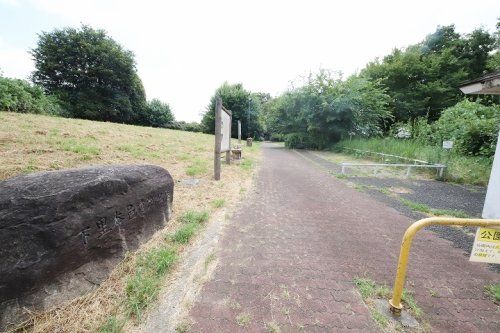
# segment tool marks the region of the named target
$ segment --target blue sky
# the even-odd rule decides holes
[[[484,0],[471,6],[471,1],[445,0],[398,1],[392,0],[339,2],[323,0],[264,0],[242,1],[220,0],[205,1],[187,0],[182,1],[78,0],[0,0],[0,69],[5,76],[27,78],[34,68],[27,50],[36,46],[37,33],[67,26],[78,26],[82,23],[104,29],[118,42],[135,54],[139,74],[144,84],[148,98],[158,98],[170,104],[178,120],[199,120],[215,89],[225,81],[242,82],[247,89],[277,94],[285,90],[292,80],[320,68],[336,70],[349,74],[361,69],[369,61],[388,53],[395,47],[401,47],[418,42],[440,25],[455,24],[459,32],[466,33],[481,25],[492,32],[500,13],[500,1]]]

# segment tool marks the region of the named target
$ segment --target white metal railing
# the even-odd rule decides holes
[[[394,164],[372,163],[359,163],[343,162],[340,163],[341,169],[341,174],[346,174],[346,169],[349,167],[370,167],[374,168],[374,173],[375,175],[379,168],[386,167],[401,167],[407,168],[406,176],[409,176],[413,168],[435,168],[437,172],[437,176],[442,179],[446,165],[440,164]]]
[[[405,157],[396,155],[382,153],[376,152],[368,151],[357,149],[344,147],[343,149],[346,150],[351,150],[353,151],[362,153],[367,154],[377,155],[385,157],[390,157],[412,162],[416,164],[417,163],[430,165],[430,163],[426,161],[415,159]]]

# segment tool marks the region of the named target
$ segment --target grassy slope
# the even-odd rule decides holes
[[[175,180],[197,178],[202,181],[195,187],[183,186],[177,183],[175,188],[172,220],[135,254],[126,256],[125,260],[97,290],[51,311],[37,315],[33,321],[27,324],[28,331],[41,332],[60,330],[71,331],[94,332],[117,316],[123,321],[134,321],[134,316],[127,313],[127,306],[138,300],[134,295],[139,294],[143,311],[153,301],[158,291],[146,295],[143,290],[147,283],[144,278],[137,279],[137,269],[143,269],[142,257],[165,257],[169,268],[187,244],[170,241],[177,231],[185,229],[185,217],[194,212],[212,213],[219,209],[233,206],[249,186],[253,171],[260,158],[259,142],[250,148],[243,147],[243,161],[240,165],[233,164],[229,166],[222,163],[221,182],[213,181],[213,135],[135,126],[33,115],[0,112],[0,180],[25,173],[102,164],[157,164],[169,170]],[[154,285],[161,285],[168,268],[150,277]],[[201,224],[190,235],[201,229]],[[183,241],[188,242],[190,237],[184,237]],[[144,303],[144,295],[150,297]],[[120,326],[129,325],[121,321]]]
[[[98,164],[129,163],[148,163],[160,165],[167,168],[176,179],[185,177],[189,174],[202,177],[210,176],[211,172],[210,168],[213,155],[213,136],[203,134],[101,122],[1,112],[0,117],[0,158],[2,162],[0,169],[0,179],[23,173],[45,170],[52,170]]]
[[[439,163],[447,165],[447,171],[444,179],[455,182],[482,185],[486,185],[489,178],[491,167],[491,160],[483,157],[465,156],[454,153],[447,153],[440,147],[428,146],[417,143],[413,141],[388,138],[373,138],[371,139],[355,139],[351,141],[342,141],[335,146],[335,149],[341,149],[344,147],[396,155],[411,158],[423,160],[433,163]],[[345,149],[343,153],[353,153]]]

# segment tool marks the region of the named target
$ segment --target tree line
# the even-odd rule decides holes
[[[76,118],[158,127],[164,127],[194,131],[200,131],[199,124],[176,121],[169,105],[157,99],[146,101],[146,94],[141,80],[137,72],[134,54],[109,37],[105,31],[84,25],[79,28],[65,28],[39,34],[37,46],[30,52],[34,61],[35,69],[31,76],[31,83],[24,80],[12,79],[0,76],[0,109],[14,112],[48,114]]]
[[[225,106],[233,111],[232,136],[236,135],[237,119],[243,122],[243,136],[281,140],[291,147],[325,148],[344,138],[356,136],[361,137],[379,136],[392,134],[399,129],[406,127],[411,136],[435,145],[440,140],[456,136],[467,129],[467,133],[461,136],[464,143],[463,151],[473,154],[491,155],[498,129],[497,104],[493,97],[467,97],[471,102],[462,102],[466,98],[457,88],[462,82],[476,78],[488,72],[500,70],[500,20],[496,32],[491,33],[481,27],[467,34],[459,34],[453,25],[439,27],[417,44],[395,49],[385,57],[371,61],[359,72],[344,79],[340,73],[322,69],[309,75],[304,81],[275,97],[262,93],[253,93],[244,89],[242,84],[224,84],[217,89],[202,119],[202,129],[208,133],[213,133],[215,95],[220,95]],[[465,112],[467,116],[459,116],[458,110]],[[443,120],[437,122],[443,114]]]
[[[240,83],[223,83],[214,93],[208,104],[200,124],[176,121],[169,105],[157,99],[147,101],[143,85],[137,72],[134,54],[117,43],[102,30],[83,25],[79,28],[66,28],[40,33],[37,45],[31,52],[36,67],[30,82],[0,77],[0,109],[14,112],[43,113],[79,118],[214,133],[215,95],[221,96],[224,106],[233,111],[232,135],[237,136],[237,121],[241,120],[243,137],[284,140],[289,147],[324,148],[344,138],[354,136],[367,137],[394,133],[398,128],[409,127],[410,134],[423,140],[423,133],[436,132],[438,120],[452,107],[458,105],[458,109],[475,109],[477,121],[468,120],[474,137],[491,137],[496,125],[492,112],[486,112],[480,106],[495,108],[497,101],[490,97],[467,97],[473,104],[460,104],[465,98],[458,89],[460,83],[500,69],[500,20],[496,31],[492,33],[480,28],[466,34],[459,34],[453,25],[439,27],[417,44],[395,49],[382,59],[375,59],[357,73],[345,78],[340,73],[321,69],[275,98],[264,92],[250,92]],[[427,134],[427,142],[436,142],[440,136]],[[472,151],[491,151],[487,149],[465,149]]]

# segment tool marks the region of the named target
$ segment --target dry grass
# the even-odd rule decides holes
[[[189,210],[212,212],[220,208],[212,203],[217,200],[224,202],[224,206],[228,207],[237,202],[260,160],[260,151],[258,142],[251,148],[243,147],[243,156],[248,162],[242,165],[234,164],[228,166],[223,163],[221,182],[213,181],[213,136],[203,134],[109,123],[51,117],[0,112],[0,180],[25,173],[87,166],[101,164],[154,164],[166,168],[176,180],[194,177],[200,179],[200,183],[195,187],[183,186],[176,182],[172,218],[165,228],[157,233],[135,253],[128,253],[107,279],[95,291],[42,313],[36,313],[26,322],[15,330],[19,332],[96,332],[111,316],[121,317],[121,305],[124,299],[126,280],[134,272],[138,254],[163,245],[165,236],[174,232],[181,224],[181,216]],[[135,323],[125,323],[126,328]],[[183,251],[182,245],[179,251]]]

